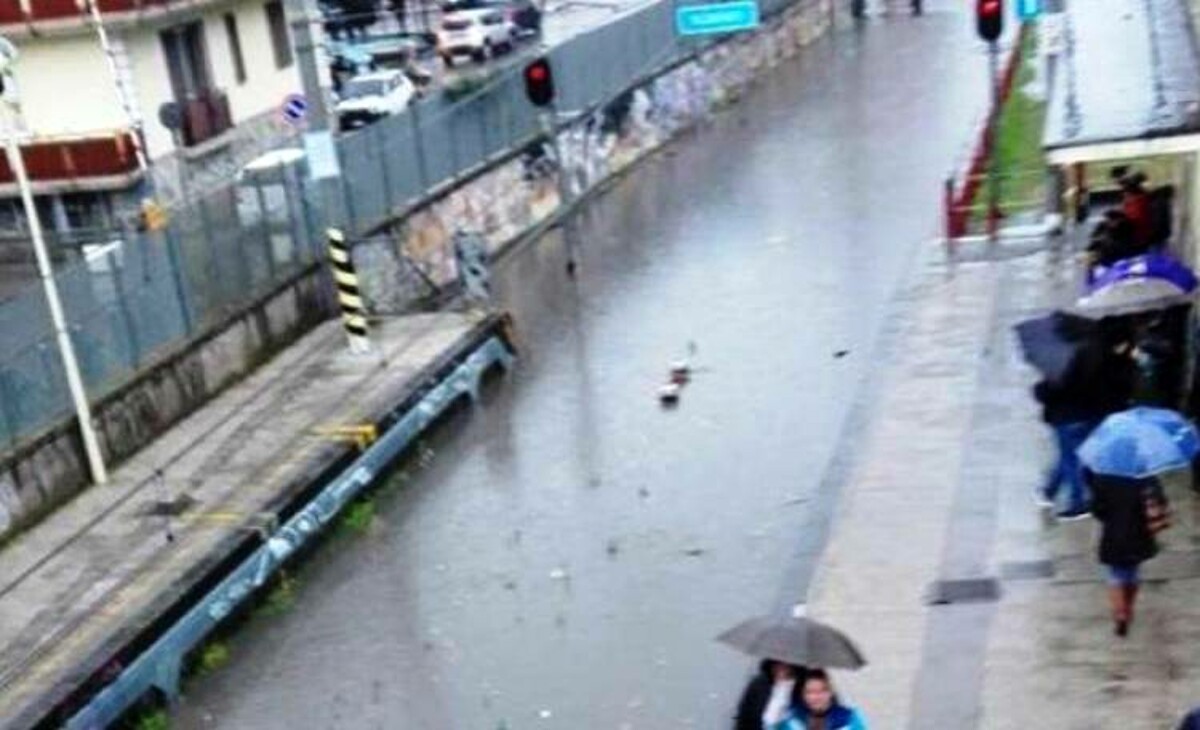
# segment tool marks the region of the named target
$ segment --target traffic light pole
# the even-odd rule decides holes
[[[987,231],[989,239],[996,240],[1000,217],[1000,171],[999,151],[997,147],[997,134],[1001,116],[1001,100],[999,70],[999,48],[996,40],[988,43],[989,67],[989,81],[991,92],[991,111],[986,130],[987,134],[986,151],[988,155],[988,192]]]
[[[573,277],[577,268],[576,247],[576,238],[574,228],[573,196],[567,168],[564,146],[557,130],[558,106],[556,101],[549,106],[549,111],[541,114],[543,129],[553,145],[558,169],[557,174],[557,187],[560,206],[562,210],[562,230],[567,257],[566,270],[567,274]]]

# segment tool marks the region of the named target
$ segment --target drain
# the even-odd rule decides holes
[[[1013,561],[1003,563],[1000,568],[1000,575],[1003,580],[1032,580],[1053,578],[1056,572],[1054,561],[1050,560],[1030,560],[1028,561]]]
[[[200,502],[186,493],[170,500],[158,500],[149,502],[141,512],[142,516],[159,517],[172,517],[179,516]]]
[[[996,602],[1000,596],[999,582],[994,578],[977,578],[975,579],[943,580],[934,581],[927,593],[926,599],[927,605],[943,605],[969,603]]]

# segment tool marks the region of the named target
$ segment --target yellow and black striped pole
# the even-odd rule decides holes
[[[366,307],[361,295],[357,275],[344,234],[340,229],[330,228],[327,232],[329,255],[343,323],[348,337],[351,351],[357,353],[364,353],[370,350],[368,335]]]

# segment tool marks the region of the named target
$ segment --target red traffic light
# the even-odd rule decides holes
[[[548,106],[553,103],[555,92],[552,70],[548,59],[543,56],[529,63],[524,70],[524,76],[526,95],[530,102],[536,106],[543,107]]]
[[[1002,33],[1003,27],[1003,0],[977,0],[976,10],[978,35],[984,40],[990,43],[998,40]]]

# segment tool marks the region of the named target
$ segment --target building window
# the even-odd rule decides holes
[[[165,30],[160,33],[173,93],[176,100],[182,102],[199,96],[211,88],[211,75],[209,69],[207,52],[202,24],[197,21]]]
[[[280,70],[293,64],[293,54],[289,39],[283,6],[279,0],[265,4],[265,8],[276,66]]]
[[[223,17],[236,82],[241,85],[246,81],[247,76],[236,18],[232,13],[226,13]]]

